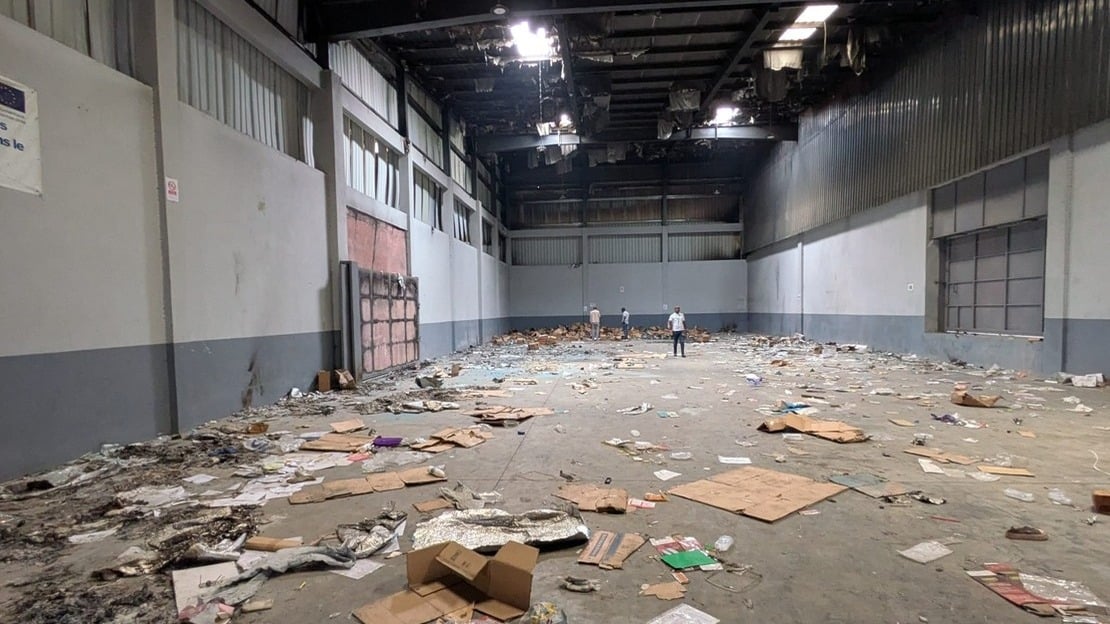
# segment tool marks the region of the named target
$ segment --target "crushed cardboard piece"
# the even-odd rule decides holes
[[[276,538],[257,535],[250,538],[243,544],[243,548],[250,550],[273,552],[284,549],[298,547],[303,545],[303,538]]]
[[[430,500],[414,503],[413,507],[418,511],[422,513],[427,513],[443,509],[448,509],[454,507],[453,503],[442,498],[436,498]]]
[[[747,467],[712,476],[706,479],[672,488],[669,493],[725,510],[769,522],[773,522],[815,503],[848,489],[838,484],[820,483],[801,476],[761,468]]]
[[[767,420],[757,428],[761,431],[772,433],[790,430],[807,434],[840,443],[852,443],[865,441],[870,437],[861,430],[843,422],[819,420],[798,414],[788,414],[783,417]]]
[[[892,418],[887,420],[893,424],[903,427],[915,427],[916,425],[914,422],[902,419]]]
[[[953,463],[961,465],[969,465],[976,462],[975,460],[966,456],[945,452],[939,449],[932,449],[924,447],[912,447],[903,450],[905,453],[926,458],[931,459],[940,463]]]
[[[481,422],[496,425],[502,424],[507,421],[522,421],[536,416],[553,415],[555,410],[548,408],[540,408],[534,407],[524,408],[504,406],[488,406],[464,412],[464,415],[479,418]]]
[[[971,395],[965,390],[957,390],[951,394],[950,399],[953,404],[964,406],[982,408],[992,408],[1002,397],[995,395]]]
[[[437,440],[429,440],[422,443],[414,444],[410,446],[411,449],[423,452],[436,454],[452,450],[458,448],[454,443]]]
[[[671,573],[672,577],[678,582],[684,585],[689,584],[689,578],[685,573],[676,571]]]
[[[316,380],[317,390],[320,392],[327,392],[332,390],[332,372],[327,370],[321,370],[317,372]]]
[[[429,437],[438,440],[465,448],[470,448],[486,442],[486,438],[481,435],[477,430],[468,428],[464,429],[458,428],[447,428],[433,434]]]
[[[1023,430],[1019,430],[1018,433],[1021,437],[1028,438],[1032,439],[1037,437],[1035,432]]]
[[[361,478],[355,478],[327,481],[319,485],[306,487],[288,497],[290,504],[303,504],[320,502],[331,499],[361,495],[376,492],[399,490],[409,485],[420,485],[429,483],[446,481],[446,477],[440,477],[431,473],[429,467],[417,467],[399,473],[395,472],[373,473]]]
[[[923,472],[930,474],[945,474],[944,469],[938,466],[932,459],[920,458],[917,460]]]
[[[603,513],[627,513],[628,494],[626,490],[617,488],[608,488],[586,484],[567,484],[559,487],[556,496],[575,503],[583,511],[589,511]]]
[[[337,433],[327,433],[315,440],[310,440],[301,445],[300,450],[307,451],[343,452],[350,453],[355,452],[372,445],[374,439],[367,436],[360,436]]]
[[[264,599],[252,599],[243,604],[240,610],[244,613],[248,613],[268,610],[273,608],[274,602],[273,598],[268,598]]]
[[[895,496],[908,493],[912,489],[900,483],[888,482],[883,478],[867,473],[857,473],[859,474],[835,475],[829,478],[831,482],[848,487],[873,498],[880,498],[884,496]]]
[[[357,382],[351,373],[345,369],[337,369],[335,372],[336,379],[339,387],[346,390],[352,390],[357,388]]]
[[[1006,467],[989,465],[979,465],[978,470],[984,473],[1008,476],[1012,476],[1035,477],[1035,474],[1027,469],[1021,468]]]
[[[1110,489],[1097,489],[1092,492],[1092,504],[1095,512],[1103,514],[1110,514]]]
[[[353,613],[362,624],[426,624],[472,605],[475,610],[503,622],[523,615],[530,605],[533,573],[540,552],[536,549],[516,542],[508,542],[492,557],[484,556],[453,542],[446,542],[408,553],[407,558],[408,589],[363,606]]]
[[[672,581],[648,585],[642,588],[639,595],[644,596],[654,596],[661,600],[674,600],[684,598],[686,591],[686,587],[682,584],[676,581]]]
[[[628,558],[646,542],[645,537],[635,533],[619,533],[608,531],[596,531],[579,556],[578,563],[589,565],[596,565],[603,569],[620,569]]]
[[[659,493],[649,492],[644,495],[644,500],[654,502],[665,502],[668,500],[665,494]]]
[[[359,418],[351,418],[351,419],[330,423],[329,425],[333,432],[341,434],[348,433],[366,428],[366,424]]]

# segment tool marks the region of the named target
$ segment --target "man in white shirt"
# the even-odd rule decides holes
[[[676,358],[679,354],[679,347],[681,344],[681,353],[683,358],[685,358],[685,318],[679,306],[676,306],[673,312],[668,319],[668,325],[672,332],[674,355]]]
[[[627,340],[629,338],[630,322],[630,314],[625,307],[621,307],[622,314],[621,319],[623,334],[623,339]]]
[[[591,327],[592,340],[599,340],[600,334],[600,327],[601,313],[595,304],[590,311],[589,315],[589,319]]]

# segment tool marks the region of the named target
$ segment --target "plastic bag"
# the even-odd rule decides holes
[[[567,624],[568,620],[563,610],[553,603],[547,602],[540,602],[533,605],[519,621],[522,624]]]

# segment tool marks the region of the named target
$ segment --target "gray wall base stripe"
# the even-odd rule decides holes
[[[177,343],[174,347],[179,401],[179,423],[182,430],[187,430],[214,418],[223,417],[244,407],[272,404],[289,393],[292,387],[310,390],[317,370],[330,368],[336,331]]]
[[[748,316],[743,313],[685,313],[687,327],[698,327],[714,332],[725,330],[744,332],[748,331]],[[545,316],[511,317],[510,322],[511,329],[522,331],[533,329],[542,329],[587,322],[587,317],[583,316]],[[665,326],[670,312],[666,314],[652,315],[640,314],[631,316],[631,323],[633,327]],[[620,328],[620,314],[608,315],[602,314],[602,326]]]
[[[54,353],[0,357],[0,392],[5,402],[0,419],[4,433],[0,440],[0,479],[8,479],[51,467],[97,449],[104,443],[128,443],[152,438],[170,431],[168,348],[164,344]]]

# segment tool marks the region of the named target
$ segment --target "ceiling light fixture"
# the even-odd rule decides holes
[[[803,41],[811,37],[817,32],[817,28],[813,27],[792,27],[787,29],[786,29],[780,37],[779,41]]]
[[[566,128],[572,125],[572,120],[568,113],[562,113],[560,116],[558,125],[562,128]]]
[[[820,24],[825,22],[838,8],[838,4],[819,4],[807,6],[795,21],[796,24]]]
[[[490,10],[492,14],[498,16],[502,16],[506,15],[509,11],[508,7],[501,3],[497,3],[492,6]]]
[[[730,124],[740,112],[738,108],[730,106],[720,106],[716,108],[714,117],[710,122],[711,125],[723,125]]]
[[[554,57],[555,51],[552,40],[548,35],[546,28],[540,27],[533,34],[527,21],[513,25],[510,29],[513,44],[516,48],[521,60],[534,62],[548,60]]]

